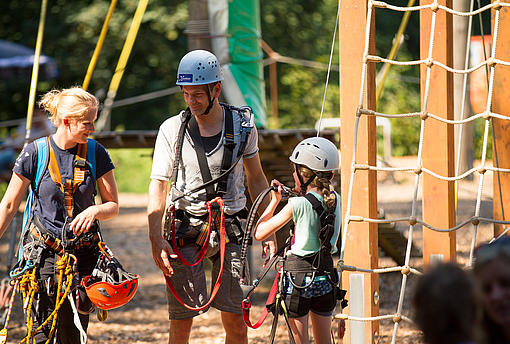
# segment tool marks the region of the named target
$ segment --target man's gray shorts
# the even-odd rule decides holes
[[[214,287],[221,264],[219,250],[213,250],[217,252],[210,253],[211,249],[209,249],[205,256],[212,262],[212,278],[211,285],[207,293],[206,279],[203,265],[203,261],[194,266],[188,266],[183,264],[177,259],[170,260],[174,273],[171,278],[172,283],[179,296],[187,305],[195,308],[204,305],[209,301],[210,291]],[[232,243],[227,243],[225,247],[225,258],[222,278],[219,290],[211,305],[218,310],[238,314],[242,314],[242,292],[240,286],[240,273],[241,269],[240,252],[240,246]],[[176,299],[167,287],[167,296],[169,315],[169,320],[179,320],[191,318],[207,311],[208,308],[198,312],[187,309]],[[180,248],[180,251],[188,263],[192,263],[196,262],[200,249],[198,245],[194,244],[190,244]]]

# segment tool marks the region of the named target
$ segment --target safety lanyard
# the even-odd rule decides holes
[[[85,178],[86,157],[87,151],[87,144],[79,144],[74,163],[74,179],[67,179],[63,183],[55,153],[48,138],[48,144],[50,156],[49,160],[48,169],[51,177],[55,184],[57,185],[64,195],[65,206],[68,218],[73,218],[73,205],[74,207],[73,194],[83,182]]]
[[[217,203],[220,208],[221,214],[220,239],[220,268],[217,277],[216,281],[213,288],[208,302],[202,306],[195,307],[187,305],[179,296],[170,278],[165,274],[165,279],[168,287],[171,292],[178,302],[186,308],[190,310],[196,311],[200,311],[208,307],[212,302],[216,296],[221,285],[224,264],[225,256],[225,246],[226,242],[225,237],[226,236],[225,229],[225,218],[223,210],[224,206],[223,200],[219,197],[218,197],[207,203],[207,207],[209,212],[209,229],[211,226],[212,210],[211,208],[214,203]],[[174,241],[174,251],[178,256],[181,262],[185,261],[183,255],[176,249],[176,245]],[[191,264],[186,262],[186,265],[191,266],[195,265],[196,263]],[[198,258],[202,259],[204,254],[200,253],[201,257]]]

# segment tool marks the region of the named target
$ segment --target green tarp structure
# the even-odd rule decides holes
[[[259,0],[208,0],[209,26],[211,37],[212,49],[222,65],[225,80],[222,84],[224,94],[228,103],[236,106],[249,105],[254,110],[256,126],[261,127],[266,127],[266,112],[264,80],[262,60],[263,56],[260,41],[261,36],[260,27],[260,11]]]

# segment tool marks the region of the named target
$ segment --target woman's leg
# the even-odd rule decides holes
[[[307,315],[297,318],[290,318],[289,321],[290,327],[295,340],[296,344],[309,344],[308,325],[308,315]]]
[[[332,316],[323,316],[310,312],[311,321],[312,325],[313,336],[316,344],[331,344],[331,332]]]

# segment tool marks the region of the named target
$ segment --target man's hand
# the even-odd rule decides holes
[[[272,235],[272,236],[262,242],[262,259],[268,259],[272,257],[273,257],[276,252],[276,241],[274,235]]]
[[[155,262],[158,267],[164,274],[168,276],[172,276],[174,272],[172,266],[171,268],[170,259],[176,259],[177,257],[169,243],[163,238],[157,239],[151,239],[152,250],[153,258]]]

